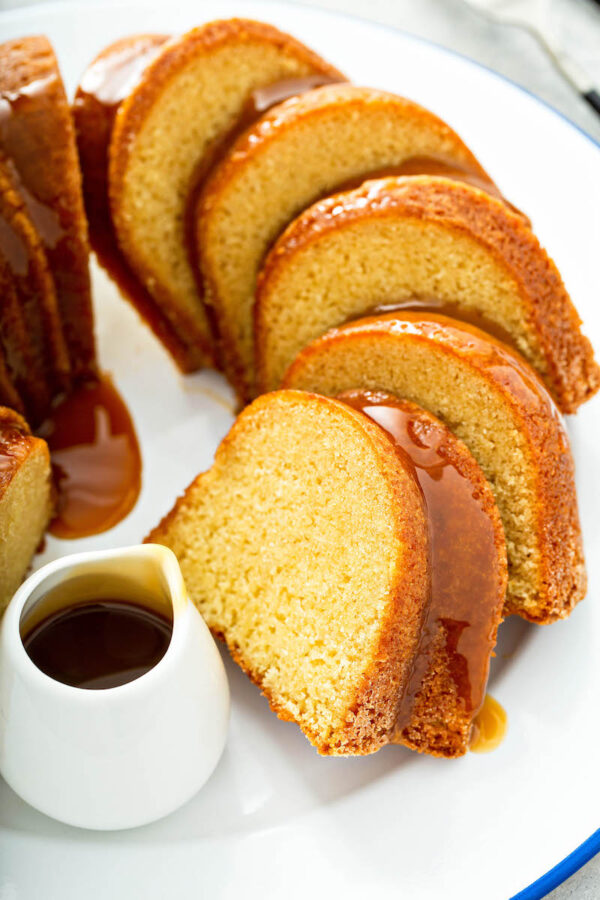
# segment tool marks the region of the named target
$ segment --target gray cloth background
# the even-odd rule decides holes
[[[304,4],[355,15],[395,27],[433,41],[465,55],[495,70],[521,85],[554,107],[600,143],[600,118],[558,73],[534,37],[522,29],[496,24],[468,6],[465,0],[346,0],[303,0]],[[600,91],[600,3],[595,0],[531,0],[544,7],[549,26],[560,36],[563,48],[587,70],[596,86]],[[548,896],[552,900],[597,900],[600,896],[600,854]],[[45,0],[0,0],[0,10],[16,8]]]

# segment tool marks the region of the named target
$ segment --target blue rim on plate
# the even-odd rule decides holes
[[[584,842],[554,867],[530,885],[511,898],[511,900],[540,900],[586,864],[600,851],[600,828]]]
[[[365,17],[338,10],[321,10],[327,13],[351,20],[366,23],[370,26],[386,31],[392,31],[406,36],[415,41],[435,47],[444,53],[467,61],[472,65],[482,69],[500,80],[508,83],[521,92],[531,97],[585,137],[594,146],[600,149],[600,142],[583,128],[554,106],[511,78],[460,52],[431,40],[404,30],[396,26],[374,21]],[[541,900],[579,870],[600,852],[600,828],[563,859],[539,878],[510,898],[510,900]],[[297,6],[314,11],[315,7],[298,0],[278,0],[285,5]],[[67,0],[57,0],[46,4],[46,8],[51,7],[67,7],[72,4]],[[131,5],[144,5],[145,0],[129,0]],[[16,9],[0,10],[0,14],[16,12]],[[79,5],[78,0],[72,5]],[[29,10],[36,9],[30,5]]]

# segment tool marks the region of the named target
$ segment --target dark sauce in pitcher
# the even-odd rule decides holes
[[[100,599],[54,611],[28,630],[26,622],[22,639],[29,657],[40,670],[53,679],[71,686],[93,690],[118,687],[138,678],[153,668],[166,653],[172,635],[172,622],[155,610],[138,604],[116,599]]]

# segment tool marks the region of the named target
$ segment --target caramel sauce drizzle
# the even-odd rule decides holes
[[[423,297],[414,295],[400,301],[377,305],[346,321],[350,322],[367,317],[385,315],[396,312],[404,312],[408,311],[440,314],[480,329],[509,347],[521,356],[522,352],[518,346],[513,335],[501,325],[475,308],[468,308],[461,304],[432,297]]]
[[[495,644],[497,623],[503,599],[499,590],[498,556],[493,525],[479,498],[474,493],[472,482],[452,459],[452,449],[445,446],[446,430],[437,426],[415,405],[385,393],[356,390],[344,393],[338,398],[366,415],[386,431],[411,468],[425,500],[430,530],[430,602],[426,611],[410,675],[401,700],[396,723],[396,734],[410,740],[410,724],[413,712],[427,691],[428,676],[441,668],[452,685],[465,716],[471,719],[484,702],[491,653]]]
[[[440,176],[472,186],[484,191],[491,196],[503,202],[510,210],[518,215],[530,224],[529,218],[513,204],[507,200],[496,185],[485,172],[441,155],[432,154],[411,157],[405,160],[400,164],[376,169],[355,178],[344,181],[334,190],[328,191],[326,196],[359,188],[365,181],[393,177],[416,176]]]
[[[39,435],[48,442],[58,494],[57,514],[50,527],[50,533],[59,538],[73,539],[101,533],[113,527],[129,513],[137,501],[141,488],[141,456],[133,423],[124,402],[109,378],[103,375],[98,381],[82,385],[56,406],[50,417],[39,430]]]

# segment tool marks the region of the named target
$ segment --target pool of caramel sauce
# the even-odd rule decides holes
[[[108,376],[102,376],[98,380],[82,385],[56,405],[50,416],[37,432],[48,444],[58,493],[57,514],[50,526],[50,533],[59,538],[75,539],[103,532],[114,526],[128,514],[136,503],[141,487],[141,455],[134,426],[126,405]]]
[[[445,429],[434,426],[417,406],[386,393],[357,390],[344,393],[338,398],[365,414],[388,433],[412,470],[424,497],[429,523],[431,584],[430,599],[421,630],[417,651],[397,715],[396,733],[406,738],[415,705],[424,683],[442,646],[449,673],[466,717],[473,717],[484,702],[491,653],[495,644],[496,625],[503,598],[499,596],[498,558],[493,525],[473,491],[472,483],[449,457],[444,447]]]

